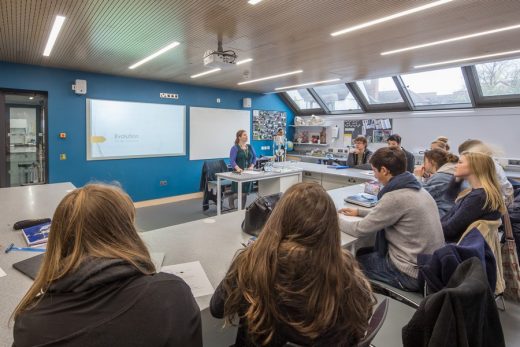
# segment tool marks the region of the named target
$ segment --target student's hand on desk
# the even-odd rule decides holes
[[[253,164],[249,166],[248,170],[253,170],[254,169],[254,165]]]
[[[349,216],[358,216],[359,214],[359,210],[356,208],[343,208],[338,210],[339,213],[342,214]]]

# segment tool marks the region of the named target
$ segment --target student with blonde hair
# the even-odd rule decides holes
[[[499,165],[497,161],[493,159],[495,169],[500,190],[505,201],[507,206],[512,202],[514,190],[511,183],[507,178],[503,168]],[[491,147],[480,140],[476,139],[468,139],[459,145],[458,149],[459,155],[466,151],[480,152],[488,155],[493,158],[495,154]]]
[[[454,175],[456,178],[448,189],[447,194],[452,196],[456,194],[461,186],[462,180],[467,180],[471,188],[463,190],[457,197],[455,206],[441,219],[444,235],[447,242],[457,242],[469,225],[478,220],[498,220],[505,211],[505,204],[496,175],[494,161],[488,154],[479,152],[467,151],[461,154]]]
[[[135,209],[130,197],[116,186],[90,184],[68,193],[57,207],[53,217],[47,247],[40,270],[34,282],[14,311],[14,346],[127,346],[131,345],[154,346],[202,346],[200,311],[189,288],[183,280],[170,274],[156,272],[146,247],[134,227]]]
[[[335,205],[324,189],[320,185],[309,183],[299,183],[288,189],[278,203],[256,242],[236,255],[225,278],[216,290],[210,304],[210,309],[213,316],[226,319],[230,324],[240,320],[236,346],[283,346],[287,341],[303,345],[324,346],[353,346],[364,336],[375,300],[369,284],[352,255],[341,248],[341,239]]]

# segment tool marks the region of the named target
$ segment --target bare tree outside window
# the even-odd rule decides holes
[[[499,61],[475,65],[480,85],[482,90],[483,96],[510,95],[520,94],[520,59]]]

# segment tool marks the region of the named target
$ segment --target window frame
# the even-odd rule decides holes
[[[400,95],[403,100],[402,102],[394,103],[370,104],[359,87],[357,83],[362,81],[355,81],[347,83],[361,107],[367,112],[371,112],[375,113],[379,112],[400,111],[406,111],[410,110],[409,106],[407,103],[407,99],[405,95],[403,95],[403,91],[396,82],[395,76],[390,76],[394,82],[398,91]],[[381,78],[388,78],[386,77],[378,77]]]
[[[286,101],[293,110],[296,113],[300,115],[306,115],[317,114],[321,115],[326,114],[326,108],[323,108],[321,98],[319,101],[315,96],[312,91],[306,88],[298,88],[301,89],[306,89],[311,95],[315,100],[316,102],[321,108],[311,109],[300,109],[298,106],[291,97],[287,94],[287,90],[280,93],[278,93],[282,98],[282,99]]]
[[[395,76],[396,83],[402,90],[406,97],[405,99],[407,100],[409,104],[410,110],[415,111],[447,110],[454,109],[461,109],[474,108],[475,104],[473,94],[469,84],[469,79],[466,73],[462,67],[458,67],[462,69],[461,70],[464,81],[468,94],[470,101],[469,103],[444,104],[424,105],[415,105],[412,97],[401,75]],[[434,70],[422,71],[425,72],[436,71]]]
[[[462,67],[468,77],[468,88],[471,89],[473,98],[474,98],[476,107],[486,107],[509,106],[520,106],[520,94],[508,95],[499,95],[487,96],[483,95],[482,89],[480,83],[478,73],[476,67],[478,64],[474,64],[474,65]],[[485,62],[480,64],[485,64]]]
[[[363,106],[360,102],[356,96],[356,95],[351,89],[348,84],[349,83],[340,83],[336,85],[345,85],[345,88],[346,86],[348,92],[352,95],[354,99],[357,103],[360,108],[357,110],[330,110],[319,94],[314,88],[318,87],[317,85],[313,88],[308,89],[313,91],[310,93],[313,94],[314,98],[319,101],[319,102],[322,107],[326,112],[329,115],[355,114],[362,114],[366,112],[363,108]]]

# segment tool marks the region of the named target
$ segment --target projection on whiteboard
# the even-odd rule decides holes
[[[121,159],[126,158],[168,156],[174,156],[185,155],[185,106],[103,100],[87,99],[87,160]]]

